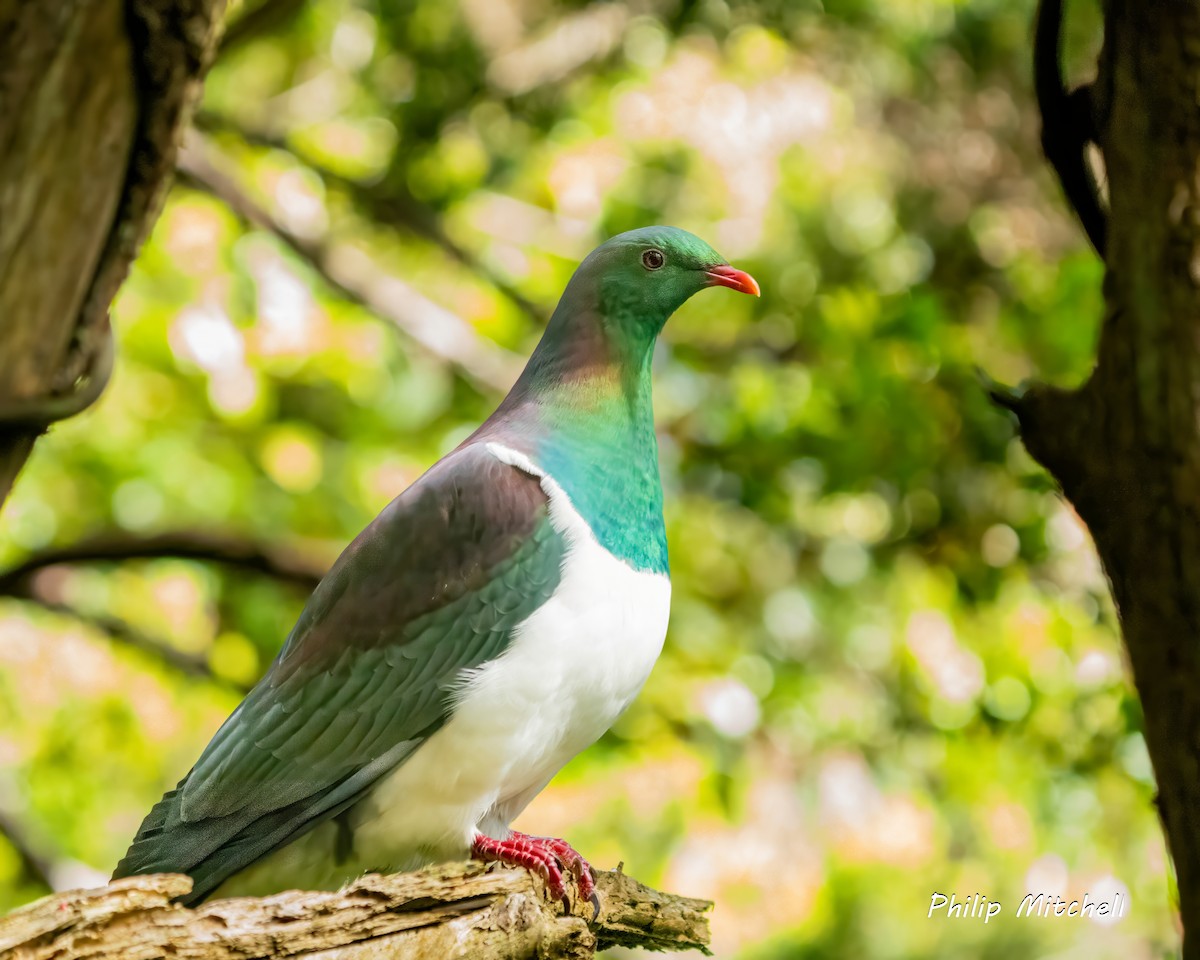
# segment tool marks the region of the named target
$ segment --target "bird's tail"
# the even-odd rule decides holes
[[[182,793],[187,780],[186,776],[176,787],[163,795],[146,816],[128,850],[114,870],[113,879],[135,875],[158,873],[180,873],[192,876],[194,881],[192,892],[177,899],[187,906],[201,901],[224,879],[246,864],[221,856],[222,851],[256,818],[240,812],[227,816],[191,822],[184,820],[182,814]]]
[[[187,868],[195,864],[186,863],[178,846],[170,841],[172,832],[184,826],[180,815],[181,793],[187,777],[166,794],[154,806],[144,819],[128,850],[114,870],[113,879],[134,875],[164,872],[187,873]]]
[[[192,906],[202,901],[228,878],[262,857],[344,810],[362,795],[361,774],[352,776],[324,791],[264,815],[240,810],[225,816],[188,821],[182,817],[182,794],[187,778],[165,794],[146,816],[126,854],[116,867],[112,878],[163,872],[187,874],[194,879],[192,892],[176,899],[183,905]]]

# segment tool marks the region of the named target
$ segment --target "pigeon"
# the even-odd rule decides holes
[[[390,503],[345,550],[316,588],[273,664],[216,733],[189,773],[150,810],[113,877],[172,871],[192,876],[194,889],[180,900],[189,906],[212,896],[266,895],[290,888],[333,889],[369,871],[394,872],[469,857],[526,867],[543,878],[550,896],[564,900],[570,876],[582,898],[595,900],[592,869],[566,841],[514,832],[509,825],[565,763],[604,734],[639,693],[661,651],[668,625],[671,587],[651,395],[651,362],[656,339],[670,316],[695,293],[714,285],[758,296],[758,284],[696,236],[677,228],[654,226],[619,234],[596,248],[576,269],[522,374],[492,416]]]

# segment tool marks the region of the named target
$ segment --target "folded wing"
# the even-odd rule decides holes
[[[348,547],[314,593],[272,667],[218,731],[190,773],[152,809],[113,876],[173,871],[190,874],[196,883],[186,902],[199,902],[228,877],[351,805],[378,779],[406,760],[449,716],[454,685],[461,672],[493,659],[507,648],[516,626],[548,599],[558,584],[566,543],[550,522],[547,499],[535,478],[495,459],[481,446],[467,446],[443,460],[393,502]]]

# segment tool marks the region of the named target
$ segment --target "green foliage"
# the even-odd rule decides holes
[[[761,281],[762,301],[715,293],[695,298],[667,328],[655,384],[675,593],[668,649],[641,698],[601,742],[570,765],[520,822],[533,832],[566,834],[597,863],[716,901],[717,953],[756,960],[826,956],[898,957],[1163,956],[1174,942],[1164,847],[1152,808],[1153,780],[1104,582],[1084,529],[1016,439],[1011,418],[988,402],[977,371],[1009,384],[1032,376],[1070,385],[1088,376],[1101,309],[1101,267],[1083,244],[1038,156],[1028,48],[1031,5],[978,0],[900,2],[580,4],[323,0],[220,58],[209,79],[200,122],[244,189],[292,234],[378,285],[395,276],[467,321],[467,344],[527,353],[578,259],[608,234],[658,221],[692,229]],[[122,362],[101,404],[42,439],[0,521],[0,562],[116,528],[138,536],[180,528],[238,535],[322,566],[388,501],[491,411],[498,390],[395,329],[329,280],[330,265],[240,221],[219,199],[180,184],[114,308]],[[45,852],[109,871],[152,802],[184,772],[248,683],[273,657],[305,598],[293,585],[199,561],[157,560],[46,569],[33,583],[38,599],[125,624],[208,663],[217,681],[187,675],[75,618],[20,599],[0,601],[0,800]],[[1119,925],[1012,917],[1026,886],[1075,895],[1123,884],[1133,908]],[[993,921],[925,919],[933,890],[1000,899],[1005,913]],[[0,842],[0,908],[38,893],[15,855]],[[1070,49],[1088,47],[1088,13]]]

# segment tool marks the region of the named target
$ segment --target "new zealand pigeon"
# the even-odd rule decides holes
[[[392,872],[471,855],[524,866],[542,875],[555,899],[565,896],[564,870],[573,874],[584,899],[594,890],[587,862],[564,841],[510,832],[509,824],[567,761],[600,737],[637,695],[660,652],[668,623],[670,586],[651,398],[651,360],[654,343],[669,316],[699,289],[718,285],[758,296],[758,284],[691,233],[660,225],[620,234],[594,250],[574,273],[537,348],[510,393],[481,427],[401,494],[352,542],[319,584],[270,669],[223,724],[189,773],[151,809],[114,875],[180,872],[195,878],[188,905],[212,895],[264,895],[288,888],[332,889],[369,870]]]

